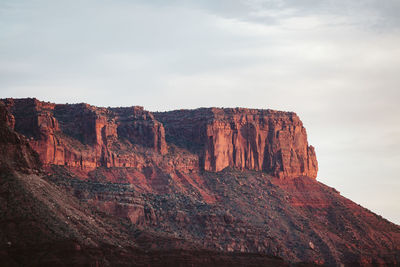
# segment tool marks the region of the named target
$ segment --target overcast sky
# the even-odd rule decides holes
[[[400,225],[400,0],[255,0],[157,1],[99,0],[86,1],[24,0],[0,0],[0,97],[36,97],[41,100],[63,103],[85,102],[100,106],[124,106],[141,105],[150,111],[217,106],[231,107],[267,108],[297,112],[307,129],[310,144],[315,145],[320,168],[318,180],[337,189],[345,196],[390,220]]]

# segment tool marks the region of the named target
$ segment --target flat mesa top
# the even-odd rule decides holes
[[[159,112],[150,112],[159,115],[170,113],[179,114],[187,113],[208,114],[220,115],[221,114],[231,115],[240,114],[258,115],[291,116],[297,116],[295,112],[285,111],[281,111],[270,109],[259,109],[238,107],[232,108],[210,107],[199,107],[201,108],[189,109],[181,109]],[[100,107],[92,105],[85,103],[68,103],[60,104],[38,100],[37,98],[3,98],[5,99],[0,99],[0,101],[5,102],[16,102],[20,104],[33,105],[43,108],[51,108],[66,106],[77,107],[81,107],[89,109],[108,110],[114,111],[116,112],[120,111],[137,110],[145,110],[143,106],[137,105],[130,106],[124,107]]]

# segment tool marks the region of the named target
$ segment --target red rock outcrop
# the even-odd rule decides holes
[[[28,172],[37,171],[40,169],[41,165],[38,154],[29,146],[28,142],[25,137],[21,135],[14,131],[15,121],[14,117],[8,111],[4,103],[0,101],[0,173],[6,173],[10,171],[16,171]]]
[[[265,171],[277,177],[289,177],[308,176],[316,179],[318,167],[314,148],[308,145],[306,131],[297,115],[291,112],[282,112],[270,110],[261,110],[237,108],[233,109],[225,109],[212,108],[208,109],[184,110],[160,113],[155,113],[158,120],[164,123],[169,141],[182,145],[199,154],[202,159],[203,169],[209,171],[220,171],[227,167],[234,167],[239,169],[260,170]]]
[[[147,166],[144,162],[148,161],[137,150],[141,148],[154,152],[152,158],[168,153],[164,127],[166,127],[168,138],[171,143],[195,153],[199,158],[200,169],[217,172],[227,167],[252,170],[264,171],[278,177],[294,177],[303,176],[316,177],[318,168],[314,148],[308,145],[306,131],[297,115],[291,112],[282,112],[270,110],[237,109],[221,109],[215,108],[191,110],[183,110],[152,114],[141,107],[117,108],[100,108],[84,104],[62,105],[43,102],[33,99],[8,99],[4,100],[16,119],[16,130],[27,136],[32,147],[38,152],[43,163],[68,166],[92,170],[98,167],[126,167],[143,168]],[[159,158],[154,165],[161,165]]]
[[[137,144],[142,145],[153,148],[162,154],[167,154],[167,145],[165,139],[165,133],[163,125],[155,119],[153,115],[149,112],[144,110],[143,107],[135,106],[136,107],[122,108],[112,108],[110,109],[115,115],[118,122],[118,136],[125,138],[133,144]]]
[[[166,254],[172,255],[175,262],[186,266],[196,262],[206,266],[221,265],[216,259],[224,259],[221,263],[251,266],[251,261],[256,260],[255,266],[266,266],[273,255],[274,265],[283,263],[278,257],[290,263],[312,263],[333,266],[348,265],[365,266],[398,265],[400,256],[400,227],[367,210],[343,197],[335,190],[316,181],[317,167],[314,149],[308,145],[306,132],[296,113],[265,110],[212,108],[192,110],[183,110],[152,114],[140,107],[120,108],[99,108],[85,104],[61,105],[42,102],[35,99],[5,99],[6,106],[0,106],[0,262],[11,258],[13,265],[91,265],[150,265],[154,260],[164,267]],[[195,259],[201,250],[215,253],[200,259]],[[39,157],[36,150],[45,166],[45,172],[40,172]],[[173,248],[180,252],[174,256]]]
[[[94,107],[86,104],[61,105],[38,101],[37,99],[5,99],[7,107],[14,115],[16,119],[15,129],[29,138],[30,145],[39,153],[41,161],[46,165],[62,165],[84,169],[94,169],[101,166],[108,167],[132,167],[137,166],[137,155],[131,151],[132,145],[138,145],[155,151],[162,155],[168,152],[162,124],[156,121],[151,113],[145,111],[140,107],[107,109]]]

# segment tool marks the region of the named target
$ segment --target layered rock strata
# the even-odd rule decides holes
[[[15,119],[13,115],[9,113],[4,103],[0,101],[0,173],[6,173],[16,171],[28,172],[37,171],[40,169],[41,165],[38,154],[29,146],[27,139],[23,136],[14,131],[15,123]]]
[[[24,265],[53,266],[58,264],[77,265],[97,265],[148,266],[155,262],[162,266],[168,265],[164,255],[172,256],[171,266],[187,265],[228,266],[230,262],[243,266],[267,266],[297,263],[318,264],[333,266],[398,266],[400,256],[400,228],[345,198],[335,190],[316,181],[317,164],[313,148],[308,145],[306,131],[295,113],[266,110],[238,109],[203,109],[150,113],[140,107],[118,108],[98,108],[85,104],[61,105],[42,102],[35,99],[5,99],[0,112],[0,262],[10,266]],[[201,259],[196,258],[203,250],[208,255]],[[39,156],[45,167],[41,172]]]
[[[145,111],[140,107],[107,109],[94,107],[87,104],[60,105],[39,101],[35,99],[5,99],[6,106],[15,115],[15,129],[29,138],[30,145],[39,153],[42,162],[47,165],[62,165],[87,169],[94,169],[98,167],[136,167],[138,163],[137,156],[132,150],[132,145],[138,145],[162,155],[168,152],[162,124],[156,121],[151,113]]]
[[[196,169],[217,172],[227,167],[233,167],[238,169],[263,171],[280,178],[292,178],[301,176],[316,177],[318,168],[314,147],[308,145],[306,131],[297,115],[291,112],[286,112],[237,108],[232,109],[205,108],[193,110],[180,110],[153,114],[137,106],[125,108],[100,108],[84,104],[61,105],[38,101],[37,99],[5,99],[6,106],[15,116],[15,129],[29,138],[30,145],[38,152],[43,163],[47,165],[61,165],[91,170],[100,167],[133,167],[141,170],[150,165],[157,166],[168,164],[163,158],[169,151],[165,135],[169,144],[188,151],[197,158],[198,167],[188,166],[177,162],[176,157],[167,161],[173,161],[172,168],[192,171]]]
[[[308,145],[306,131],[298,116],[292,112],[284,112],[269,110],[261,110],[237,108],[233,109],[225,109],[212,108],[208,109],[183,110],[161,113],[156,113],[156,118],[165,124],[168,141],[176,144],[185,146],[190,150],[200,155],[203,170],[218,172],[227,167],[232,167],[251,170],[264,171],[278,177],[292,177],[305,176],[316,178],[318,167],[314,148]]]

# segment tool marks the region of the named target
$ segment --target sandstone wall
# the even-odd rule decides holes
[[[167,147],[164,136],[164,130],[162,124],[154,120],[153,115],[139,107],[135,107],[123,109],[113,109],[99,108],[85,104],[61,105],[38,101],[37,99],[4,99],[9,110],[15,115],[15,129],[27,137],[30,144],[38,153],[42,162],[47,165],[51,164],[90,169],[102,166],[107,167],[135,167],[138,163],[137,157],[131,149],[133,144],[147,148],[161,154],[167,153]]]
[[[20,171],[28,173],[40,170],[41,165],[38,154],[30,147],[25,137],[14,131],[15,123],[14,117],[8,110],[4,103],[0,101],[0,174],[4,174],[9,172]]]
[[[224,109],[210,108],[212,109],[183,110],[160,113],[156,113],[156,118],[164,123],[168,141],[187,148],[200,156],[204,170],[211,171],[220,171],[227,167],[233,167],[241,169],[260,170],[265,171],[279,177],[287,177],[308,176],[313,178],[317,176],[318,167],[314,148],[308,145],[306,131],[297,115],[291,112],[283,112],[268,110],[257,110],[237,108],[233,109]]]
[[[100,108],[85,104],[54,104],[31,99],[5,99],[6,106],[15,115],[15,129],[27,137],[31,146],[38,152],[43,163],[90,169],[98,167],[130,167],[142,169],[150,165],[154,168],[168,165],[168,168],[189,171],[194,170],[193,166],[185,167],[183,156],[178,152],[163,161],[162,157],[168,153],[167,141],[176,147],[188,150],[192,162],[197,162],[191,158],[196,155],[200,170],[218,172],[227,167],[260,171],[264,171],[278,177],[290,177],[307,176],[316,178],[318,167],[314,148],[308,145],[306,131],[296,113],[267,110],[261,110],[237,108],[233,109],[206,108],[191,110],[181,110],[159,113],[151,113],[138,106],[123,108]]]

